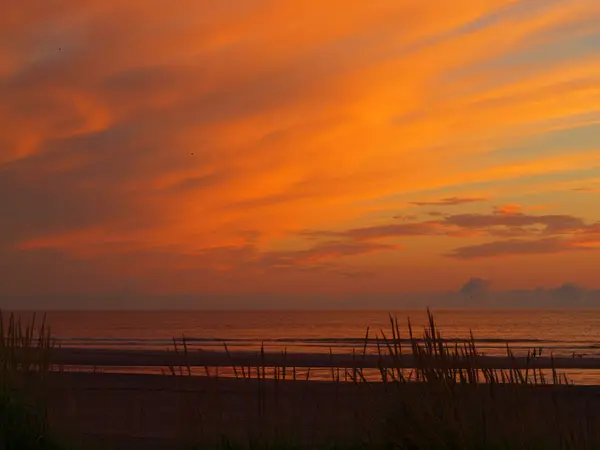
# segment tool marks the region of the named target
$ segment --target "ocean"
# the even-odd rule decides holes
[[[427,321],[426,310],[378,311],[371,310],[331,311],[193,311],[161,312],[157,311],[101,312],[48,312],[46,320],[61,347],[75,347],[113,349],[173,349],[173,339],[184,336],[192,349],[222,350],[225,342],[230,350],[258,350],[263,344],[266,351],[310,353],[343,353],[362,350],[367,327],[372,338],[383,333],[391,337],[389,315],[397,316],[401,329],[401,338],[408,338],[407,318],[410,317],[414,332],[419,336]],[[506,344],[518,355],[525,354],[529,349],[542,348],[545,354],[587,358],[600,358],[600,310],[481,310],[470,309],[466,310],[432,310],[443,338],[454,339],[467,338],[472,330],[479,351],[489,356],[506,355]],[[600,384],[600,371],[589,369],[565,371],[576,382]],[[374,344],[369,351],[375,351]]]

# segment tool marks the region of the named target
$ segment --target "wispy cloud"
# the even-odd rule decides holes
[[[488,200],[485,198],[468,198],[452,197],[431,201],[410,202],[411,205],[420,206],[453,206],[460,205],[477,202],[483,202]]]
[[[598,190],[599,189],[595,187],[586,186],[582,187],[573,188],[570,190],[577,192],[594,192]]]
[[[235,284],[258,287],[261,282],[249,261],[265,260],[264,271],[285,260],[306,275],[310,261],[328,261],[340,270],[342,260],[354,258],[346,273],[392,270],[412,259],[443,274],[445,284],[455,275],[441,269],[448,245],[477,246],[487,239],[555,239],[586,234],[598,219],[594,196],[581,194],[600,177],[600,151],[597,147],[600,64],[594,51],[600,31],[600,10],[596,1],[523,3],[506,0],[455,0],[450,11],[441,11],[436,3],[386,0],[374,5],[366,2],[272,1],[197,2],[173,0],[166,9],[155,0],[60,1],[50,9],[33,0],[6,3],[0,18],[0,251],[0,262],[8,267],[32,268],[27,277],[0,273],[0,284],[13,292],[29,288],[42,273],[55,273],[56,288],[78,289],[82,286],[66,275],[72,268],[91,287],[122,283],[119,273],[131,273],[140,289],[232,289]],[[517,187],[535,180],[540,203],[558,203],[558,214],[532,214],[526,194]],[[386,249],[384,239],[408,240],[402,261],[392,259],[396,248]],[[307,285],[321,275],[309,272],[314,278],[280,281],[283,289]],[[504,205],[488,215],[479,213],[487,200]],[[298,230],[329,230],[313,234],[311,242],[298,238]],[[379,214],[376,206],[397,197],[401,199]],[[228,268],[221,281],[207,267]],[[563,192],[557,201],[552,196],[559,184]],[[187,256],[202,253],[205,264]],[[505,271],[524,270],[506,265]]]
[[[496,210],[489,214],[476,213],[448,214],[437,220],[379,225],[368,227],[355,228],[339,232],[319,231],[305,231],[301,234],[308,236],[332,236],[345,237],[358,240],[369,240],[396,237],[450,235],[464,231],[479,231],[488,235],[495,235],[499,233],[511,233],[525,235],[559,235],[595,232],[599,224],[594,223],[588,223],[583,219],[575,216],[555,214],[551,215],[536,215],[521,213],[500,213]]]
[[[438,220],[385,225],[351,229],[339,232],[304,232],[305,235],[328,237],[336,236],[345,238],[352,242],[370,242],[393,238],[427,237],[442,236],[454,238],[484,237],[501,238],[509,238],[501,241],[497,240],[459,247],[444,255],[464,260],[511,255],[540,254],[562,253],[572,251],[588,250],[596,248],[600,237],[600,223],[588,223],[580,218],[568,215],[532,215],[514,211],[519,209],[511,207],[504,210],[495,209],[491,214],[449,214]]]
[[[309,265],[316,264],[349,256],[353,256],[383,251],[397,250],[402,247],[398,245],[385,244],[368,242],[340,241],[330,241],[315,245],[307,250],[266,252],[259,257],[259,263],[278,268],[287,267],[295,268],[299,265]]]
[[[448,216],[442,222],[447,225],[471,229],[490,229],[494,227],[504,227],[510,229],[528,227],[543,227],[540,231],[549,234],[562,234],[587,228],[587,226],[584,220],[580,218],[568,215],[543,215],[515,214],[467,214],[459,214]]]
[[[530,240],[514,239],[503,241],[495,241],[482,244],[460,247],[453,250],[447,256],[458,259],[477,259],[501,256],[564,253],[564,252],[585,250],[586,247],[573,245],[573,242],[567,239],[553,238],[547,238],[545,239],[536,239]]]

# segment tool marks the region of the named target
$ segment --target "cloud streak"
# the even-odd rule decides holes
[[[573,241],[555,238],[549,238],[545,239],[529,240],[514,239],[503,241],[496,241],[475,245],[456,248],[447,255],[452,258],[463,260],[480,259],[501,256],[526,255],[543,254],[554,254],[572,251],[579,251],[587,249],[584,247],[573,245]]]
[[[434,201],[409,202],[411,205],[420,206],[453,206],[466,204],[471,203],[488,201],[486,198],[467,198],[453,197],[449,197]]]
[[[301,233],[308,236],[341,236],[358,240],[381,239],[391,237],[398,237],[448,235],[462,231],[479,231],[492,236],[498,233],[511,233],[527,235],[561,235],[577,233],[597,233],[599,223],[587,223],[584,219],[569,215],[554,214],[548,215],[536,215],[521,213],[500,213],[496,210],[492,214],[471,213],[443,215],[441,219],[397,224],[390,224],[350,229],[345,231],[337,232],[318,231]]]
[[[340,232],[304,232],[305,236],[332,236],[343,237],[352,242],[372,242],[392,238],[437,237],[442,236],[456,238],[483,237],[504,238],[508,239],[463,246],[454,249],[443,255],[460,260],[469,260],[512,255],[552,254],[593,249],[597,247],[597,243],[600,236],[600,223],[587,223],[582,219],[574,216],[554,214],[550,215],[536,215],[514,212],[515,208],[508,208],[508,211],[495,209],[492,214],[449,214],[438,220],[385,225],[351,229]]]

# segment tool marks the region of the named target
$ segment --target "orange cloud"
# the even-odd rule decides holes
[[[160,1],[61,1],[51,8],[26,0],[6,6],[0,19],[0,202],[5,206],[0,219],[0,262],[23,266],[29,257],[40,270],[53,261],[65,268],[86,260],[89,286],[123,283],[119,270],[130,275],[141,288],[169,290],[169,283],[199,290],[216,272],[258,288],[257,271],[268,275],[279,263],[289,266],[286,276],[301,284],[329,273],[332,289],[347,289],[344,274],[382,272],[397,264],[395,257],[422,258],[422,266],[444,271],[446,247],[460,245],[463,253],[501,251],[482,238],[524,239],[541,230],[569,234],[593,224],[593,199],[580,196],[586,218],[574,214],[568,201],[556,205],[566,212],[532,217],[520,183],[529,183],[527,190],[546,193],[543,203],[556,203],[548,194],[559,185],[567,191],[599,178],[600,150],[589,137],[572,139],[548,151],[526,147],[530,139],[599,125],[600,65],[590,49],[600,32],[600,9],[595,1],[527,5],[509,0],[457,0],[447,11],[430,2],[386,0],[373,5],[363,2],[271,1],[220,3],[174,0],[167,9]],[[453,206],[457,214],[419,219],[424,209],[401,211],[402,223],[389,223],[376,214],[381,203],[398,213],[399,206]],[[548,240],[541,244],[511,243],[511,249],[555,248],[564,244]],[[470,211],[486,199],[501,205],[493,215]],[[374,239],[402,239],[424,235],[428,243],[384,244]],[[299,230],[326,230],[308,243]],[[160,269],[170,274],[153,284]],[[232,284],[214,281],[216,291]],[[20,284],[12,280],[11,289],[18,293]],[[193,280],[194,270],[207,273]],[[69,280],[57,276],[69,290]]]

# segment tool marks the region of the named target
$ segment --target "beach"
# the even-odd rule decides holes
[[[182,377],[135,374],[70,373],[49,373],[46,381],[48,413],[51,429],[71,442],[88,443],[101,443],[108,448],[129,448],[138,444],[145,448],[173,449],[186,443],[217,444],[225,437],[234,442],[246,443],[252,439],[283,440],[307,443],[335,442],[339,444],[359,442],[368,438],[374,442],[384,441],[390,435],[388,419],[394,418],[392,405],[399,401],[413,402],[427,397],[418,391],[425,389],[422,384],[403,386],[305,381],[244,380],[232,378]],[[585,408],[589,411],[600,412],[600,387],[549,386],[545,387],[524,388],[519,401],[528,403],[531,408],[520,407],[523,414],[530,414],[552,403],[552,397],[558,395],[564,412],[569,412],[565,405],[574,410]],[[478,393],[465,388],[465,397]],[[511,408],[509,395],[505,397],[506,407]],[[508,387],[498,387],[501,398],[503,389],[509,391]]]
[[[125,449],[260,448],[283,444],[283,448],[356,448],[441,448],[449,443],[458,448],[555,448],[593,448],[600,440],[600,359],[594,355],[568,355],[566,351],[583,342],[587,349],[594,350],[594,339],[580,340],[572,334],[544,341],[564,350],[558,355],[536,347],[525,352],[524,347],[513,353],[508,344],[496,335],[498,328],[490,328],[485,338],[443,337],[432,315],[427,328],[402,334],[396,321],[391,323],[389,332],[373,337],[367,330],[361,339],[356,332],[328,334],[303,324],[296,332],[301,338],[280,337],[288,332],[272,321],[257,327],[238,328],[232,339],[237,345],[230,347],[218,337],[204,338],[200,329],[191,339],[183,335],[171,340],[171,346],[145,345],[139,325],[123,328],[117,323],[100,328],[86,340],[104,345],[63,346],[69,339],[55,340],[46,332],[39,340],[15,326],[9,329],[5,345],[6,373],[33,384],[20,386],[37,416],[47,418],[47,437],[75,449]],[[498,351],[504,344],[504,353],[485,354],[477,347],[480,341]],[[299,341],[291,352],[273,343]],[[579,374],[586,383],[572,383],[570,374]],[[527,335],[511,342],[533,343]],[[332,343],[339,345],[326,352],[323,346]],[[156,314],[148,324],[160,323]],[[512,333],[525,334],[522,326]],[[313,350],[306,344],[319,343]],[[24,342],[15,337],[29,336]],[[259,341],[268,338],[268,346]]]
[[[224,437],[236,442],[245,442],[253,438],[276,438],[278,433],[283,437],[294,440],[324,442],[333,439],[337,442],[354,441],[356,437],[351,432],[355,427],[353,411],[363,409],[367,401],[365,389],[362,394],[355,389],[352,396],[347,391],[357,386],[335,386],[331,383],[304,381],[275,382],[267,380],[210,379],[205,377],[180,378],[154,375],[73,373],[75,374],[54,374],[49,379],[49,418],[51,426],[59,433],[70,437],[118,443],[124,446],[129,442],[163,442],[168,449],[181,442],[217,443]]]
[[[319,1],[315,0],[0,0],[0,450],[600,450],[600,0]]]
[[[143,311],[49,312],[46,319],[59,348],[53,348],[53,363],[72,369],[143,373],[160,373],[171,366],[190,365],[195,374],[205,374],[205,367],[224,376],[234,376],[231,366],[254,366],[254,360],[264,351],[263,364],[313,369],[311,379],[330,380],[329,367],[362,368],[377,375],[379,365],[393,366],[398,361],[390,361],[385,341],[400,345],[404,351],[403,363],[407,366],[413,365],[408,319],[409,317],[416,339],[428,325],[426,309],[390,311],[371,310],[357,311]],[[492,368],[507,368],[533,366],[549,371],[553,367],[563,370],[576,384],[600,384],[600,315],[594,310],[435,310],[437,326],[449,347],[468,345],[472,331],[479,356],[478,364]],[[399,331],[394,339],[390,318],[399,321]],[[527,360],[527,354],[536,349],[536,361]],[[177,355],[175,345],[182,354],[185,341],[188,355]],[[507,359],[507,346],[515,357]],[[19,313],[25,319],[32,314]]]
[[[234,365],[255,367],[257,361],[264,366],[273,367],[352,368],[378,368],[382,365],[386,367],[394,367],[398,365],[388,354],[338,354],[294,353],[270,352],[242,351],[230,352],[205,350],[189,351],[186,355],[170,350],[122,350],[67,348],[60,348],[52,350],[52,360],[57,365],[100,367],[105,366],[120,367],[163,367],[185,365],[200,367],[221,367],[230,368]],[[600,369],[600,357],[562,357],[538,356],[529,359],[525,356],[484,356],[477,359],[481,367],[500,369],[535,367],[542,369]],[[406,353],[403,357],[404,368],[414,367],[414,356]],[[457,368],[462,366],[459,362],[455,362]]]

